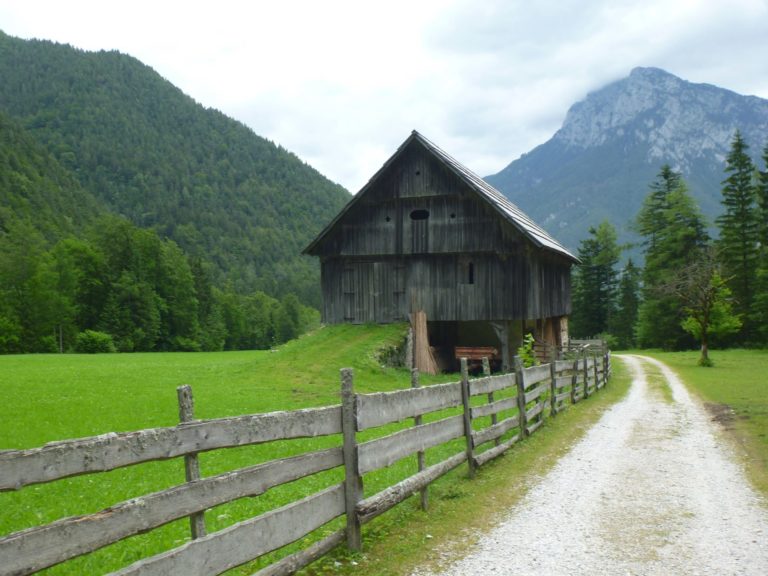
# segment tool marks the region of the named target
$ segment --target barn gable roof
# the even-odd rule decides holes
[[[303,252],[310,255],[314,249],[356,203],[376,182],[380,177],[410,144],[415,141],[419,143],[499,213],[505,219],[513,225],[523,236],[527,238],[537,247],[554,252],[574,262],[579,262],[579,260],[531,219],[524,212],[497,190],[418,132],[414,130],[398,149],[370,179],[366,185],[359,191]]]

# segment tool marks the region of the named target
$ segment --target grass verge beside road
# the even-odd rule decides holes
[[[476,540],[478,534],[488,530],[501,521],[510,508],[522,498],[532,483],[544,474],[580,439],[608,408],[625,396],[631,383],[629,372],[620,360],[613,359],[614,375],[606,387],[591,397],[546,422],[533,436],[516,445],[503,456],[482,467],[473,481],[468,479],[466,464],[430,486],[430,507],[427,513],[420,511],[418,494],[363,528],[363,554],[351,554],[341,548],[298,574],[316,576],[327,574],[379,576],[399,576],[408,574],[418,567],[437,568],[463,556]]]

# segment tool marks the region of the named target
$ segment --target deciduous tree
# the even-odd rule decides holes
[[[738,331],[741,326],[741,321],[738,315],[733,312],[731,293],[726,281],[720,274],[720,266],[712,250],[700,251],[700,258],[679,270],[661,287],[678,298],[683,305],[684,316],[681,326],[700,342],[701,354],[699,364],[703,366],[712,366],[709,356],[710,337],[724,336]]]

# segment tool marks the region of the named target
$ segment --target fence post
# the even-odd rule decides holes
[[[475,471],[476,465],[473,454],[472,429],[470,400],[469,385],[467,362],[467,358],[461,358],[460,362],[461,368],[461,388],[463,408],[463,416],[467,458],[469,470],[469,477],[472,478],[475,476]]]
[[[355,508],[362,497],[363,489],[362,478],[359,472],[358,457],[358,448],[356,439],[357,405],[353,385],[353,370],[349,368],[341,369],[342,422],[343,444],[343,454],[345,473],[346,538],[348,548],[353,551],[361,551],[362,545],[361,524]]]
[[[483,357],[482,361],[483,367],[483,374],[487,377],[491,376],[491,372],[490,363],[488,357]],[[491,424],[495,426],[498,422],[498,413],[491,414]],[[487,393],[487,400],[490,405],[494,402],[494,392]],[[497,447],[501,442],[501,438],[499,437],[494,440],[494,443]]]
[[[420,490],[421,509],[426,512],[428,508],[428,487],[426,486]],[[419,377],[419,372],[417,368],[412,368],[411,373],[411,388],[420,388]],[[417,460],[419,473],[425,469],[425,451],[421,450],[417,452]],[[417,415],[414,419],[414,425],[418,426],[422,424],[422,415]]]
[[[522,439],[528,436],[525,395],[524,374],[524,370],[521,362],[519,356],[515,356],[515,368],[516,380],[518,391],[518,406],[519,416],[520,438]]]
[[[593,370],[594,374],[596,392],[598,390],[597,389],[602,387],[599,380],[599,372],[598,368],[599,364],[598,356],[594,358]]]
[[[556,416],[558,411],[557,405],[556,370],[556,361],[553,354],[552,360],[550,363],[550,394],[551,410],[550,412],[551,416]]]
[[[572,405],[577,403],[576,396],[576,390],[578,382],[579,368],[579,362],[578,358],[574,360],[572,370],[571,393],[571,401]]]
[[[179,411],[179,419],[181,423],[194,421],[194,403],[191,386],[187,385],[177,387],[177,396]],[[192,453],[184,455],[185,467],[185,476],[187,483],[201,479],[198,457],[197,453]],[[197,512],[189,516],[191,536],[193,540],[200,538],[206,535],[206,527],[205,523],[204,512]]]
[[[589,397],[589,381],[588,360],[588,356],[586,352],[584,352],[583,359],[584,388],[584,397],[587,398]]]

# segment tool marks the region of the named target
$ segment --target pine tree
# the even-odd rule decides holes
[[[741,341],[747,341],[754,337],[752,324],[749,320],[756,286],[759,255],[760,228],[758,215],[756,187],[753,183],[754,166],[747,152],[748,146],[737,130],[733,139],[731,149],[727,157],[725,170],[728,176],[723,182],[722,201],[725,211],[717,220],[720,229],[719,252],[726,276],[735,299],[735,311],[745,319],[741,334]]]
[[[641,270],[636,267],[630,258],[621,273],[618,286],[617,303],[615,312],[609,320],[609,331],[617,340],[616,344],[619,349],[627,349],[635,346],[635,326],[637,322],[640,300],[640,284]]]
[[[605,220],[596,228],[589,228],[590,237],[582,241],[579,250],[579,257],[581,261],[574,278],[574,309],[571,319],[571,332],[578,337],[596,336],[607,331],[609,318],[614,314],[617,279],[616,266],[620,255],[615,228]]]
[[[758,223],[760,230],[760,261],[757,273],[756,289],[752,307],[751,322],[757,332],[756,336],[762,345],[768,345],[768,143],[762,152],[765,170],[758,173],[757,191],[759,211]]]
[[[661,170],[657,179],[650,187],[650,192],[638,217],[637,229],[645,236],[645,265],[642,276],[643,281],[642,300],[638,313],[637,332],[637,343],[644,347],[660,347],[666,349],[680,349],[692,344],[691,337],[681,328],[682,310],[679,298],[660,289],[671,275],[695,259],[699,251],[705,247],[708,241],[704,220],[697,205],[688,192],[686,184],[678,174],[670,171],[666,165]],[[654,226],[643,226],[651,221]]]
[[[768,257],[768,142],[763,150],[763,160],[765,171],[758,171],[757,193],[757,197],[759,209],[759,216],[758,220],[760,231],[761,253],[764,258]]]
[[[648,252],[655,253],[658,236],[663,233],[666,226],[665,212],[669,209],[669,196],[671,192],[679,187],[682,181],[680,173],[674,172],[668,164],[663,164],[656,179],[649,186],[650,191],[644,202],[637,219],[635,228],[639,234],[645,238],[644,244]]]

